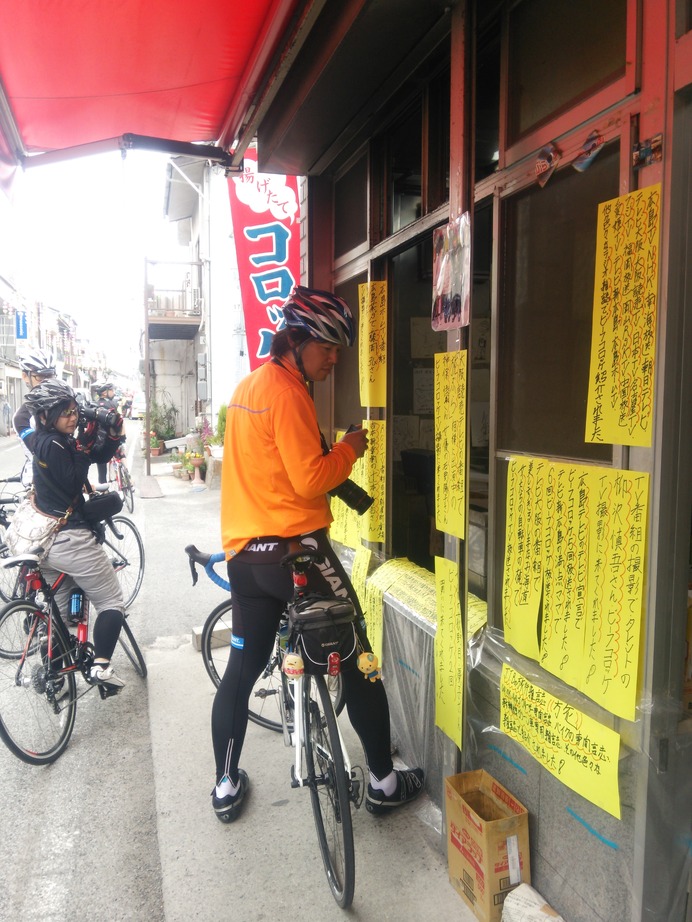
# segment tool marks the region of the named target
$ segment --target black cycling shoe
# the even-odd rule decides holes
[[[239,785],[238,791],[233,795],[228,795],[222,798],[216,798],[216,786],[212,791],[212,806],[217,817],[221,822],[228,823],[232,822],[237,819],[240,814],[249,786],[249,779],[247,774],[243,769],[238,769]]]
[[[391,810],[417,798],[424,789],[423,781],[424,773],[421,768],[414,769],[394,770],[397,777],[397,786],[393,794],[387,796],[383,791],[375,789],[368,783],[366,799],[366,810],[373,814],[385,814]]]

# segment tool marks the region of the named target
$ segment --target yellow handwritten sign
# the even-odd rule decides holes
[[[366,618],[368,638],[374,652],[382,662],[383,623],[383,596],[397,576],[397,560],[388,560],[374,571],[372,575],[366,580],[365,599],[364,607],[367,612]]]
[[[635,717],[645,570],[645,552],[649,481],[648,474],[607,469],[594,469],[591,473],[590,501],[593,523],[590,533],[588,598],[587,602],[584,674],[581,688],[587,695],[618,716],[632,721]]]
[[[505,567],[503,581],[503,610],[506,639],[521,653],[539,661],[543,667],[617,715],[631,721],[635,715],[644,590],[649,474],[526,458],[510,460],[508,475]],[[533,648],[540,616],[541,630],[540,647]]]
[[[370,282],[358,286],[359,304],[359,360],[360,402],[363,407],[386,407],[387,369],[387,282]]]
[[[457,563],[436,556],[435,563],[436,591],[438,600],[437,613],[437,628],[434,646],[435,680],[435,723],[460,749],[462,741],[462,728],[465,648],[462,627],[459,593],[459,573]]]
[[[391,571],[396,576],[388,588],[389,594],[402,604],[413,610],[420,616],[435,624],[437,617],[437,602],[435,576],[429,571],[404,558],[386,562],[392,565]]]
[[[364,466],[364,488],[375,500],[370,508],[362,517],[361,536],[367,540],[381,543],[385,541],[386,478],[386,422],[382,420],[363,421],[363,427],[368,429],[369,448],[364,457],[359,463]]]
[[[659,264],[661,186],[656,184],[603,203],[598,208],[598,219],[591,356],[585,438],[587,442],[651,446]]]
[[[370,549],[361,546],[355,552],[351,575],[351,582],[363,608],[364,605],[366,582],[367,576],[371,560],[371,553]]]
[[[582,712],[535,685],[505,663],[502,669],[500,696],[500,729],[521,745],[544,767],[567,786],[592,803],[619,819],[621,815],[618,781],[619,735]]]
[[[538,617],[543,585],[543,507],[546,473],[549,462],[533,458],[511,458],[509,465],[507,487],[506,518],[506,536],[503,587],[503,611],[505,638],[519,653],[538,660]]]
[[[435,354],[434,360],[435,477],[435,504],[437,528],[461,539],[465,539],[466,519],[466,380],[467,351]]]
[[[543,544],[543,600],[540,663],[549,671],[574,687],[581,687],[588,587],[589,536],[592,525],[590,497],[590,469],[582,465],[548,464],[545,491],[545,532]]]
[[[467,637],[471,637],[487,624],[487,601],[482,600],[471,593],[467,593]]]
[[[330,538],[346,546],[357,550],[361,545],[360,537],[361,533],[361,524],[359,515],[342,501],[334,496],[330,500],[330,509],[333,517],[333,521],[330,530]],[[361,481],[365,481],[364,464],[362,459],[356,463],[358,470],[355,466],[350,478],[358,482],[358,476]],[[334,434],[337,441],[344,435],[345,430],[339,430]]]

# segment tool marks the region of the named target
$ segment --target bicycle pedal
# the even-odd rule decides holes
[[[351,777],[349,781],[349,798],[357,810],[360,807],[363,801],[365,787],[363,769],[359,766],[354,766],[351,772]]]

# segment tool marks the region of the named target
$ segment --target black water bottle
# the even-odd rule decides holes
[[[84,595],[81,589],[75,588],[70,595],[69,604],[69,621],[74,624],[80,622],[83,616],[84,600]]]

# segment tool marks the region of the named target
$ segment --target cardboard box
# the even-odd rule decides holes
[[[508,893],[522,882],[530,883],[530,865],[528,819],[528,811],[510,792],[484,770],[456,774],[445,779],[448,865],[450,881],[481,922],[500,922],[504,900]]]

